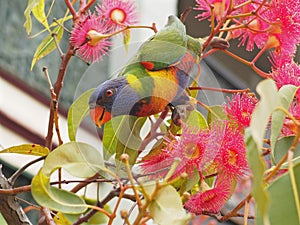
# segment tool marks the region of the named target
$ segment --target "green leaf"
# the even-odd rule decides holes
[[[123,43],[125,47],[126,52],[128,52],[128,48],[130,41],[130,37],[131,37],[130,33],[130,29],[128,29],[122,32],[123,34]]]
[[[267,212],[269,204],[269,195],[267,191],[265,189],[264,174],[265,170],[266,167],[261,155],[256,142],[254,141],[253,137],[249,135],[249,129],[246,129],[245,142],[246,142],[247,154],[247,158],[249,166],[253,174],[253,182],[252,189],[251,193],[254,198],[256,202],[256,205],[258,212],[259,215],[264,218],[265,225],[269,225],[268,220]]]
[[[104,163],[100,153],[93,147],[85,143],[75,142],[69,142],[58,147],[51,152],[44,161],[44,165],[36,176],[32,179],[32,194],[37,203],[52,210],[64,213],[77,214],[86,211],[88,207],[83,200],[75,194],[62,189],[55,188],[50,185],[50,177],[53,172],[60,168],[65,169],[70,174],[76,177],[85,178],[91,177],[96,173],[100,171],[108,172],[104,165]]]
[[[139,117],[129,116],[125,123],[123,123],[118,137],[118,141],[116,147],[116,154],[115,158],[117,162],[117,170],[119,170],[121,166],[121,162],[120,161],[121,155],[125,153],[129,155],[129,162],[131,166],[135,163],[138,156],[138,150],[141,144],[142,140],[140,134],[141,129],[145,122],[147,118],[148,117]]]
[[[46,176],[50,176],[53,171],[59,168],[62,168],[66,170],[72,175],[78,177],[85,178],[93,176],[97,172],[101,169],[104,170],[104,162],[101,155],[99,151],[92,146],[88,144],[79,142],[69,142],[58,147],[49,154],[45,160],[44,165],[42,171]]]
[[[139,147],[141,142],[140,131],[142,127],[146,120],[146,117],[122,116],[112,118],[108,123],[107,122],[104,126],[103,142],[104,158],[106,160],[114,154],[116,154],[116,160],[119,161],[120,157],[123,153],[127,153],[130,157],[130,164],[134,164],[135,161],[138,155],[137,151]]]
[[[8,225],[6,222],[6,221],[3,217],[2,213],[0,213],[0,224],[4,225]]]
[[[190,112],[187,118],[186,123],[188,126],[189,127],[198,128],[199,130],[202,129],[206,129],[208,126],[207,122],[204,117],[199,111],[195,110],[194,110]]]
[[[68,119],[67,117],[68,125],[68,132],[70,141],[75,141],[76,139],[76,134],[79,126],[83,119],[85,118],[89,111],[89,107],[88,102],[89,102],[89,98],[91,94],[95,89],[91,89],[85,92],[76,99],[70,107],[68,113]]]
[[[297,208],[297,203],[300,204],[300,199],[296,199],[294,193],[296,191],[300,194],[300,163],[298,163],[293,166],[294,178],[296,182],[296,186],[292,184],[290,171],[283,175],[270,184],[268,188],[270,195],[271,200],[269,209],[268,213],[270,220],[270,224],[274,225],[291,224],[300,224],[300,212]],[[258,213],[256,223],[258,225],[264,225],[261,217]]]
[[[23,26],[24,26],[28,35],[30,35],[32,29],[32,25],[31,14],[32,10],[39,4],[40,0],[28,0],[28,3],[26,8],[24,12],[25,20],[26,18],[25,22]]]
[[[35,6],[32,10],[32,12],[36,19],[50,32],[50,30],[49,26],[45,12],[45,0],[40,0],[38,5]]]
[[[156,194],[149,206],[150,215],[157,224],[162,225],[170,225],[168,224],[177,225],[185,225],[191,218],[191,214],[187,213],[186,212],[183,207],[181,199],[175,188],[170,185],[166,185],[168,186],[161,187]],[[153,184],[144,186],[144,189],[149,196],[152,195],[156,185],[154,182]]]
[[[54,218],[54,220],[57,224],[58,225],[70,225],[76,222],[81,215],[82,214],[69,214],[58,212]],[[96,212],[87,222],[82,223],[82,225],[96,225],[107,224],[108,218],[107,216],[100,212]],[[105,205],[104,208],[106,211],[111,213],[111,210],[108,205]],[[91,204],[89,203],[87,202],[87,204]]]
[[[40,44],[37,48],[34,55],[31,65],[31,70],[32,70],[36,62],[50,53],[54,50],[56,49],[56,44],[53,37],[52,38],[52,33],[57,33],[56,34],[56,38],[58,42],[59,43],[63,35],[63,28],[60,26],[58,26],[53,29],[53,32],[47,36],[46,37]]]
[[[117,116],[119,117],[113,117],[111,120],[104,124],[103,138],[102,143],[103,141],[104,159],[107,160],[112,156],[112,155],[116,153],[116,147],[118,140],[118,136],[120,132],[120,130],[124,120],[125,120],[125,117],[121,116]],[[116,126],[112,124],[119,124],[119,126]]]
[[[1,153],[15,153],[29,155],[41,156],[45,156],[49,154],[50,150],[47,148],[43,146],[36,144],[22,144],[24,145],[14,146],[13,146],[9,148],[5,149],[1,151],[0,152]]]
[[[286,115],[281,110],[277,110],[272,113],[271,133],[270,139],[272,152],[273,150],[274,152],[275,144],[280,134]],[[288,110],[296,92],[298,88],[296,86],[290,85],[284,85],[278,92],[279,97],[281,105],[285,110]]]
[[[41,169],[38,173],[33,179],[31,184],[31,188],[32,194],[36,202],[40,205],[52,209],[50,210],[58,211],[66,213],[75,214],[81,213],[87,210],[87,206],[84,201],[84,200],[75,194],[67,191],[50,186],[50,177],[44,174]]]
[[[260,96],[260,101],[258,102],[256,107],[253,112],[250,124],[250,127],[251,133],[259,151],[262,147],[267,125],[269,121],[270,116],[273,111],[280,106],[280,99],[275,82],[273,81],[275,80],[268,79],[261,81],[257,86],[257,91]]]
[[[277,141],[274,151],[272,151],[274,162],[276,164],[280,161],[287,152],[291,146],[294,140],[295,136],[287,136],[289,137],[284,137]],[[294,157],[293,157],[295,160],[299,158],[300,156],[300,144],[298,144],[295,149],[294,152]]]
[[[215,120],[222,120],[226,119],[226,114],[224,113],[223,106],[221,105],[213,105],[215,106],[210,106],[210,110],[208,112],[207,116],[207,120],[208,124],[210,124]]]

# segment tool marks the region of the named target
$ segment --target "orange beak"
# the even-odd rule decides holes
[[[97,127],[100,127],[105,123],[111,119],[111,113],[105,110],[105,108],[100,106],[96,106],[95,108],[91,108],[90,110],[90,114],[91,118]]]

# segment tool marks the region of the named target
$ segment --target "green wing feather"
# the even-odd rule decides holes
[[[151,38],[142,45],[139,50],[136,59],[144,63],[149,63],[147,69],[154,70],[158,70],[163,69],[177,62],[182,58],[186,51],[187,43],[187,39],[186,30],[184,25],[177,17],[173,16],[169,16],[168,22],[163,29],[158,32]],[[151,62],[153,66],[151,69]]]

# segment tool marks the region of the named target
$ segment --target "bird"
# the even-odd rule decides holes
[[[171,118],[175,125],[181,126],[182,120],[186,115],[187,110],[191,111],[195,108],[196,100],[188,95],[186,90],[190,81],[190,75],[194,68],[199,63],[202,50],[203,40],[187,35],[185,26],[178,17],[172,15],[168,17],[167,24],[160,30],[142,44],[134,56],[120,72],[117,77],[108,80],[99,85],[91,95],[89,99],[90,116],[97,127],[100,127],[114,117],[124,115],[131,115],[139,117],[144,117],[160,113],[168,106],[171,108],[172,114]]]

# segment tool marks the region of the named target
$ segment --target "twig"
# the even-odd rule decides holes
[[[67,6],[70,11],[71,15],[72,13],[73,19],[74,21],[77,17],[77,14],[73,6],[70,1],[71,0],[65,0],[65,2]]]
[[[1,187],[0,191],[0,195],[15,195],[19,193],[22,193],[31,191],[31,185],[24,185],[26,186],[16,187],[17,188],[3,189]]]
[[[146,138],[143,140],[138,150],[139,155],[153,139],[157,137],[157,132],[156,132],[160,125],[163,121],[167,115],[169,110],[169,109],[168,105],[164,110],[160,115],[160,116],[152,126],[150,131]]]
[[[65,55],[62,58],[62,60],[58,74],[57,79],[54,85],[54,93],[56,96],[56,98],[58,101],[60,94],[63,84],[64,77],[66,73],[67,67],[72,56],[74,52],[74,47],[71,45],[69,45]],[[48,125],[48,130],[46,138],[45,145],[47,147],[51,150],[52,144],[53,132],[53,128],[55,119],[58,121],[58,118],[54,118],[56,117],[54,108],[52,106],[53,102],[51,100],[50,109],[50,113]],[[66,0],[64,1],[68,2],[70,1]],[[55,103],[58,104],[58,102]]]
[[[86,179],[78,184],[69,191],[74,193],[78,192],[81,189],[88,185],[90,183],[95,180],[99,177],[99,173],[96,173],[95,175]]]
[[[56,45],[56,47],[61,57],[63,57],[64,53],[63,53],[62,49],[61,49],[57,39],[57,34],[56,33],[52,33],[51,36],[52,36],[54,41]]]
[[[51,215],[51,213],[49,209],[44,207],[42,207],[41,209],[41,213],[45,216],[41,216],[41,217],[38,224],[43,224],[44,222],[45,220],[46,222],[46,224],[49,225],[56,225],[56,224],[53,219]]]
[[[251,194],[247,194],[249,195],[237,205],[232,211],[225,215],[220,219],[221,222],[224,221],[228,220],[229,218],[238,216],[239,215],[238,212],[242,207],[244,207],[246,202],[249,202],[252,197]]]
[[[68,29],[62,24],[56,19],[58,18],[53,18],[53,22],[57,23],[60,27],[61,27],[67,32],[70,34],[72,32]]]
[[[97,206],[103,208],[105,204],[106,204],[112,199],[120,194],[120,188],[116,189],[115,189],[109,192],[107,196],[100,202],[98,202]],[[84,222],[87,222],[97,211],[95,210],[91,210],[83,216],[78,219],[73,225],[79,225]]]
[[[189,87],[189,90],[206,90],[219,92],[228,93],[249,93],[250,91],[250,89],[248,88],[240,90],[225,89],[221,88],[207,87],[202,86],[198,86],[196,87]]]
[[[85,14],[85,12],[97,1],[95,0],[92,0],[88,1],[89,2],[85,5],[83,6],[82,4],[82,7],[79,11],[80,13]]]
[[[124,162],[127,173],[130,183],[131,183],[134,194],[139,208],[141,208],[142,203],[141,202],[139,195],[135,186],[133,175],[132,176],[131,169],[129,163],[129,155],[127,154],[123,154],[121,157],[122,161]]]
[[[43,157],[40,157],[26,164],[17,170],[8,180],[13,187],[14,185],[14,184],[18,177],[30,166],[46,158],[44,157],[46,156],[41,156]]]

